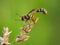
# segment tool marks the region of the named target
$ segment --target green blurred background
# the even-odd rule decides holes
[[[0,35],[2,35],[3,28],[4,26],[8,26],[9,27],[9,31],[13,31],[10,35],[10,37],[9,42],[13,44],[10,45],[60,45],[60,7],[59,3],[60,5],[60,0],[0,0]],[[45,9],[49,12],[47,13],[49,14],[45,15],[41,13],[37,13],[35,14],[37,18],[38,16],[40,20],[39,19],[38,23],[36,23],[32,30],[28,35],[31,36],[30,39],[24,42],[18,42],[20,43],[15,42],[15,39],[16,37],[20,32],[19,28],[23,26],[25,24],[21,22],[23,21],[19,21],[19,16],[20,16],[27,13],[31,10],[35,8],[47,8]],[[16,15],[17,12],[19,15]]]

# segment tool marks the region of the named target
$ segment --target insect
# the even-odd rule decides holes
[[[31,11],[26,14],[22,16],[21,15],[21,20],[27,22],[31,20],[34,21],[35,19],[34,14],[37,12],[41,12],[46,15],[47,13],[46,9],[42,8],[35,8],[37,9],[32,9]]]
[[[8,27],[4,27],[3,37],[0,37],[1,45],[6,45],[11,43],[8,43],[9,35],[11,32],[8,31]]]
[[[16,41],[19,42],[25,41],[29,39],[30,36],[24,35],[19,35],[16,37]]]

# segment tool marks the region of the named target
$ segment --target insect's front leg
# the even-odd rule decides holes
[[[32,19],[33,23],[33,24],[38,23],[36,22],[40,19],[38,18],[34,18]]]

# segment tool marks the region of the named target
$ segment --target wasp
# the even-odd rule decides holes
[[[20,17],[22,18],[20,18],[21,20],[26,22],[30,20],[34,21],[36,18],[34,16],[35,13],[40,12],[41,12],[46,15],[47,13],[46,9],[44,8],[35,8],[37,9],[32,9],[31,11],[26,14]]]
[[[4,27],[3,37],[0,37],[1,45],[7,45],[11,43],[8,43],[9,35],[11,32],[7,31],[9,30],[8,27]]]
[[[29,39],[30,36],[24,35],[19,35],[16,37],[16,41],[19,42],[25,41]]]

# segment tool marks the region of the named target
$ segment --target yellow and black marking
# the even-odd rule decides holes
[[[37,9],[33,9],[25,15],[21,16],[21,20],[26,22],[30,20],[34,21],[35,19],[34,14],[38,12],[41,12],[46,15],[47,13],[46,9],[42,8],[35,8]]]

